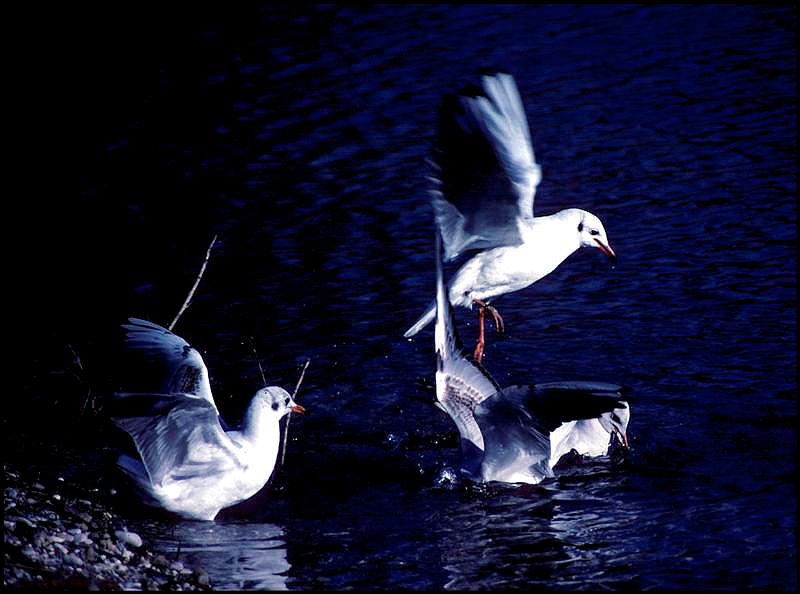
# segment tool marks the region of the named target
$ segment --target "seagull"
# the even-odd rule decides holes
[[[280,444],[280,421],[286,414],[306,412],[282,387],[270,386],[258,390],[250,401],[241,431],[224,431],[210,388],[207,369],[199,352],[183,339],[157,324],[136,318],[129,318],[127,341],[129,347],[159,358],[167,365],[169,372],[164,387],[167,393],[115,393],[111,402],[112,420],[132,438],[141,459],[122,454],[117,464],[135,483],[147,504],[160,507],[188,519],[213,520],[221,509],[232,506],[253,496],[264,486],[273,473]]]
[[[501,389],[483,365],[462,355],[451,307],[445,295],[441,258],[441,241],[437,230],[436,248],[437,257],[436,318],[434,336],[437,365],[435,380],[437,406],[449,415],[459,431],[462,456],[461,474],[477,482],[536,483],[554,475],[553,469],[564,454],[574,451],[581,455],[594,456],[607,454],[616,439],[628,448],[627,429],[630,413],[628,402],[620,399],[627,389],[619,385],[596,382],[554,382]]]
[[[471,309],[476,304],[479,308],[479,336],[473,358],[481,362],[484,346],[484,319],[486,309],[492,314],[498,333],[503,330],[502,318],[488,300],[529,286],[550,273],[580,247],[596,247],[616,265],[617,256],[609,243],[603,224],[596,215],[573,207],[547,216],[533,216],[534,195],[541,178],[541,167],[535,160],[524,109],[513,76],[501,73],[495,76],[483,76],[483,90],[466,90],[459,96],[446,95],[439,112],[438,139],[434,154],[431,199],[437,225],[442,235],[445,261],[452,261],[467,250],[482,249],[461,266],[449,284],[448,294],[451,305]],[[407,338],[413,336],[434,319],[437,306],[432,302],[422,316],[403,335]]]

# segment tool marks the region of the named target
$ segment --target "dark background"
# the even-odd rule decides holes
[[[214,233],[220,236],[197,294],[174,330],[203,352],[222,415],[235,420],[261,382],[254,345],[270,383],[292,388],[305,359],[312,360],[299,400],[310,414],[292,425],[286,468],[248,510],[220,520],[223,554],[264,525],[291,568],[280,575],[288,587],[503,587],[536,584],[561,587],[796,587],[796,9],[788,6],[600,6],[462,6],[175,8],[59,8],[18,16],[10,54],[21,111],[7,114],[24,132],[13,152],[23,184],[10,195],[9,250],[19,304],[11,314],[23,388],[5,398],[5,455],[40,471],[113,485],[114,447],[124,442],[102,415],[105,394],[141,380],[124,355],[119,324],[131,314],[168,325],[184,300]],[[497,301],[509,329],[505,338],[489,334],[485,364],[501,384],[583,378],[624,383],[635,388],[630,429],[634,449],[626,459],[590,462],[539,488],[484,490],[444,487],[441,480],[459,459],[453,424],[430,404],[433,366],[429,328],[409,342],[401,337],[433,295],[432,230],[424,177],[440,97],[489,66],[514,73],[529,119],[534,148],[544,176],[536,197],[537,215],[580,206],[600,216],[621,262],[613,271],[596,251],[581,250],[535,286]],[[215,583],[251,588],[278,571],[257,554],[258,536],[234,569],[221,553],[212,559]],[[474,315],[458,312],[464,340],[474,340]],[[145,524],[142,536],[156,538],[163,525]]]

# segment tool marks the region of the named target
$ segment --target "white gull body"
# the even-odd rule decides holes
[[[225,431],[221,424],[208,381],[208,372],[199,353],[181,338],[162,327],[147,321],[130,318],[128,326],[128,346],[162,359],[170,370],[164,387],[172,393],[116,393],[112,401],[112,419],[131,436],[140,456],[139,460],[123,454],[117,463],[135,483],[148,504],[162,507],[185,518],[212,521],[221,509],[232,506],[253,496],[265,485],[273,472],[280,445],[280,419],[291,412],[305,412],[283,388],[272,386],[258,390],[249,404],[241,431]]]
[[[444,245],[446,261],[453,260],[469,249],[483,249],[463,264],[450,281],[448,295],[451,305],[470,308],[476,300],[484,301],[525,288],[549,274],[580,247],[596,247],[615,263],[616,255],[610,246],[602,222],[590,212],[575,208],[566,209],[549,216],[533,217],[534,196],[541,177],[541,168],[535,161],[525,114],[513,77],[505,73],[483,78],[483,93],[446,98],[440,111],[438,145],[434,152],[435,188],[431,191],[432,203]],[[412,337],[435,318],[435,302],[403,336]]]

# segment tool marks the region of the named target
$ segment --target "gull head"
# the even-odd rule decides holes
[[[629,444],[626,432],[630,416],[630,410],[627,403],[622,403],[622,406],[616,408],[612,411],[605,413],[600,416],[599,421],[603,428],[611,434],[616,436],[620,442],[625,448],[629,448]]]
[[[611,261],[612,265],[616,265],[617,259],[616,254],[610,245],[603,225],[598,217],[589,212],[580,210],[580,219],[577,224],[577,231],[581,247],[591,247],[599,249]]]
[[[287,391],[277,386],[271,386],[259,390],[255,395],[252,402],[251,407],[258,407],[264,415],[273,416],[278,420],[290,412],[300,413],[304,413],[305,409],[294,401]]]

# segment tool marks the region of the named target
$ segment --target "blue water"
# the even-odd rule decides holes
[[[222,415],[235,420],[261,382],[254,345],[269,382],[292,389],[305,359],[312,360],[298,398],[310,414],[292,420],[286,464],[257,499],[209,524],[131,518],[146,539],[206,567],[219,588],[555,588],[796,588],[796,44],[797,9],[777,6],[465,6],[275,8],[211,14],[127,15],[129,27],[64,30],[44,60],[53,77],[39,83],[45,167],[29,186],[52,185],[36,202],[38,257],[26,282],[36,296],[29,303],[49,353],[72,344],[95,374],[116,388],[115,327],[130,314],[168,324],[190,288],[212,235],[220,236],[195,298],[174,329],[203,352]],[[481,67],[514,73],[529,119],[534,148],[544,176],[535,198],[537,215],[579,206],[601,217],[620,262],[613,271],[597,250],[581,250],[537,285],[495,301],[508,327],[502,338],[489,331],[484,363],[502,385],[581,378],[633,386],[630,455],[584,462],[538,487],[476,488],[442,483],[443,470],[457,467],[459,453],[453,423],[430,404],[433,363],[430,327],[409,342],[401,336],[433,296],[432,224],[424,177],[440,95],[475,77]],[[474,316],[457,312],[466,343],[476,336]]]

